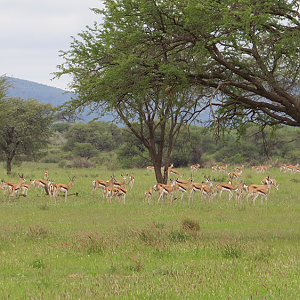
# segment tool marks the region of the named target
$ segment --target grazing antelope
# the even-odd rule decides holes
[[[100,187],[101,189],[102,187],[102,194],[104,199],[104,195],[106,192],[107,191],[106,188],[112,188],[115,181],[115,179],[114,174],[109,181],[99,180],[94,180],[92,184],[93,184],[93,194],[95,195],[96,190]]]
[[[150,186],[149,190],[146,190],[145,193],[145,204],[147,202],[149,204],[151,200],[152,194],[152,186]]]
[[[241,166],[243,167],[235,167],[235,172],[242,172],[244,169],[244,165]]]
[[[236,172],[232,172],[228,173],[229,179],[234,180],[232,179],[237,179],[242,177],[242,170],[240,173]]]
[[[212,166],[212,172],[217,172],[218,168],[218,165],[214,166]]]
[[[134,178],[133,174],[130,174],[129,178],[129,182],[128,182],[131,189],[133,187],[135,178]]]
[[[110,197],[108,200],[109,205],[111,202],[112,197],[116,197],[117,198],[119,203],[121,203],[121,197],[123,200],[124,205],[125,203],[125,198],[127,193],[128,185],[127,183],[125,186],[125,188],[118,186],[120,187],[116,187],[112,189],[111,188]]]
[[[196,171],[199,169],[200,165],[201,164],[195,164],[197,165],[193,165],[189,168],[191,168],[191,172]]]
[[[65,203],[67,200],[67,194],[69,190],[73,185],[73,184],[75,177],[75,175],[72,179],[70,178],[69,177],[69,182],[68,186],[67,184],[60,184],[62,183],[57,184],[55,189],[54,192],[53,197],[55,198],[55,202],[59,192],[63,192],[65,195]]]
[[[265,177],[264,177],[261,182],[264,185],[269,185],[273,186],[277,191],[279,186],[279,184],[278,186],[276,180],[273,176],[273,178],[269,176]]]
[[[169,175],[173,174],[179,176],[181,179],[183,175],[178,172],[177,170],[169,168],[168,172],[168,176]]]
[[[147,166],[147,172],[152,171],[154,171],[154,167],[152,166]]]
[[[227,165],[225,166],[219,166],[219,172],[227,172]]]
[[[248,194],[246,198],[248,205],[248,199],[252,194],[254,197],[252,201],[255,206],[255,201],[258,196],[261,195],[261,204],[263,204],[263,197],[265,197],[266,204],[267,202],[267,198],[270,192],[271,185],[260,185],[252,184],[248,186]]]
[[[35,186],[35,190],[37,197],[38,195],[39,197],[38,192],[39,187],[41,187],[41,194],[42,194],[44,190],[47,196],[49,194],[48,187],[48,182],[46,180],[40,179],[36,179],[32,182],[33,183],[31,184]]]
[[[261,166],[263,174],[265,172],[269,172],[269,170],[271,167],[271,165],[265,166],[267,165],[263,165]]]
[[[256,171],[258,173],[256,174],[262,173],[263,168],[262,168],[261,164],[260,166],[254,166],[252,167],[253,171]]]
[[[237,178],[237,173],[235,172],[229,172],[228,175],[229,179],[232,180]]]

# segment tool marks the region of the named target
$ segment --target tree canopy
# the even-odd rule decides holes
[[[254,122],[265,125],[285,124],[291,126],[300,126],[299,75],[300,15],[298,1],[268,0],[270,1],[232,0],[222,1],[218,0],[164,1],[126,0],[113,1],[104,1],[105,6],[104,10],[92,9],[97,14],[103,16],[103,22],[78,34],[78,38],[74,38],[70,50],[61,52],[64,61],[56,75],[71,74],[74,80],[69,84],[80,97],[71,101],[71,109],[87,106],[102,113],[111,112],[116,114],[144,144],[150,153],[151,160],[158,171],[162,158],[162,148],[168,136],[166,165],[172,151],[173,141],[182,126],[199,118],[199,113],[207,107],[211,108],[214,124],[218,126],[234,126]],[[154,130],[160,128],[162,145],[154,145]],[[136,120],[140,126],[131,126]]]
[[[1,122],[0,133],[0,153],[1,160],[5,161],[7,166],[7,173],[11,174],[11,164],[13,159],[20,160],[34,160],[38,158],[41,153],[41,150],[47,147],[51,133],[51,126],[53,122],[52,108],[50,104],[39,103],[37,100],[29,99],[27,100],[15,97],[9,98],[6,97],[7,88],[4,88],[4,92],[0,98],[0,118]],[[1,78],[0,89],[6,85],[7,81],[6,77],[2,76]]]

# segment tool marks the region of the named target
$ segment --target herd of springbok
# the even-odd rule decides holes
[[[67,201],[67,197],[69,189],[73,186],[73,184],[75,177],[69,179],[69,184],[64,184],[60,183],[56,184],[51,180],[49,180],[48,175],[48,171],[45,171],[44,175],[44,179],[38,179],[30,180],[30,184],[26,184],[26,180],[23,175],[18,174],[19,176],[19,182],[11,182],[1,181],[0,188],[4,189],[3,196],[6,196],[7,191],[9,195],[9,200],[17,195],[22,196],[27,196],[28,190],[34,186],[36,195],[38,196],[38,189],[41,188],[41,193],[45,192],[49,197],[50,202],[56,202],[57,197],[60,192],[64,193],[65,197],[65,202]]]
[[[195,193],[200,192],[201,201],[208,199],[209,201],[213,201],[213,198],[218,195],[220,200],[223,192],[229,192],[229,201],[233,197],[233,193],[236,192],[236,205],[240,202],[243,195],[246,194],[246,201],[249,202],[249,197],[253,197],[251,203],[255,204],[256,197],[261,196],[261,204],[265,198],[266,201],[272,187],[278,190],[278,186],[275,178],[268,176],[264,177],[259,184],[254,184],[246,185],[242,180],[242,174],[245,166],[237,167],[232,171],[228,171],[226,166],[217,166],[212,166],[212,173],[217,172],[228,174],[228,182],[216,184],[214,179],[210,179],[211,175],[204,177],[204,182],[194,182],[193,178],[191,177],[185,180],[180,178],[170,179],[169,184],[156,183],[155,185],[145,192],[145,202],[150,203],[152,195],[157,192],[158,196],[157,205],[161,200],[168,199],[170,203],[179,198],[178,197],[178,192],[181,191],[181,200],[184,194],[188,196],[189,203],[193,203]],[[259,173],[269,172],[270,166],[254,166],[252,169]],[[168,171],[168,175],[180,173],[173,169],[173,165],[171,165]],[[200,166],[199,164],[191,166],[191,171],[197,171]],[[151,168],[147,167],[148,172]]]
[[[182,174],[173,168],[173,164],[168,168],[169,184],[165,184],[157,183],[151,186],[144,193],[145,198],[144,202],[149,204],[153,195],[157,192],[157,205],[163,200],[168,199],[171,204],[178,198],[178,192],[181,192],[181,199],[187,194],[189,203],[193,203],[196,192],[200,192],[201,202],[208,200],[212,202],[216,195],[220,199],[223,192],[228,192],[230,201],[235,193],[235,197],[236,205],[240,203],[244,194],[247,204],[250,198],[251,196],[253,205],[258,196],[261,196],[261,203],[266,202],[268,198],[271,188],[278,190],[278,185],[275,178],[268,175],[263,178],[259,184],[252,184],[246,185],[242,180],[243,171],[245,166],[236,167],[231,171],[227,170],[227,165],[218,165],[212,166],[211,173],[208,177],[204,176],[203,182],[195,182],[193,178],[193,172],[197,172],[200,167],[199,164],[190,166],[191,176],[187,179],[182,179]],[[19,182],[9,182],[1,181],[0,188],[4,189],[3,195],[9,194],[9,199],[17,195],[22,196],[26,196],[29,189],[34,186],[37,197],[39,188],[49,196],[51,202],[56,202],[57,197],[60,192],[64,193],[65,201],[67,201],[68,192],[73,185],[74,177],[69,179],[69,184],[56,184],[48,178],[48,170],[44,174],[44,179],[40,179],[30,180],[30,184],[26,184],[26,181],[23,175],[19,175]],[[121,175],[123,180],[117,180],[113,174],[109,180],[97,180],[92,181],[93,187],[94,196],[98,188],[102,189],[103,199],[105,196],[109,205],[113,197],[117,199],[119,203],[125,203],[128,187],[132,188],[134,183],[134,178],[133,174]],[[217,183],[210,177],[216,172],[223,173],[228,175],[228,181],[223,183]],[[280,172],[290,172],[293,174],[300,171],[297,165],[284,165],[280,167]],[[271,166],[259,165],[261,166],[253,166],[252,170],[258,174],[262,174],[270,171]],[[154,171],[154,167],[148,165],[147,172]],[[173,174],[176,178],[171,178]],[[126,183],[127,177],[129,181]]]
[[[107,180],[99,180],[97,179],[92,182],[93,186],[93,194],[95,195],[97,189],[101,187],[102,191],[103,199],[106,195],[106,197],[108,204],[110,204],[113,197],[117,199],[120,204],[123,199],[123,203],[125,204],[125,200],[129,185],[131,189],[132,188],[134,184],[134,175],[130,173],[128,183],[126,183],[126,180],[128,176],[128,174],[124,175],[120,175],[124,178],[120,181],[116,180],[116,179],[114,175],[111,176],[110,180],[106,181]]]

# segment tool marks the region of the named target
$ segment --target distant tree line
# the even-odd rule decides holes
[[[229,164],[246,164],[251,165],[262,164],[267,162],[290,163],[297,163],[300,156],[300,129],[280,125],[276,130],[265,128],[263,132],[259,127],[252,125],[248,125],[242,134],[234,130],[226,133],[221,140],[216,141],[213,137],[212,131],[208,128],[196,126],[187,127],[182,129],[174,146],[171,156],[171,162],[177,167],[186,167],[192,164],[198,163],[202,166],[207,167],[217,162]],[[143,144],[126,127],[119,127],[110,123],[98,121],[86,123],[76,123],[72,125],[68,123],[57,123],[52,126],[52,129],[63,137],[63,142],[53,150],[50,146],[50,152],[55,151],[60,153],[60,157],[66,159],[65,164],[61,162],[61,166],[65,166],[70,161],[85,161],[87,166],[96,165],[106,165],[111,168],[142,168],[149,165],[149,155]],[[158,132],[154,142],[159,143],[159,134]],[[50,158],[46,155],[45,160]]]

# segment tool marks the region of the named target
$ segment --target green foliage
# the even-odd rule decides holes
[[[1,121],[0,134],[0,159],[7,163],[7,172],[10,173],[12,160],[18,161],[27,160],[35,160],[43,154],[42,150],[46,148],[52,133],[51,126],[53,122],[53,118],[51,105],[37,102],[37,100],[29,99],[27,100],[19,98],[5,98],[0,99],[0,117]],[[3,84],[5,85],[5,80]]]
[[[51,128],[52,128],[53,131],[57,131],[61,133],[68,131],[72,125],[68,122],[56,122],[58,123],[54,123]]]
[[[92,145],[96,150],[105,151],[111,151],[119,147],[122,141],[121,129],[115,125],[103,122],[90,121],[86,124],[80,122],[75,124],[67,131],[65,136],[68,140],[62,149],[65,151],[73,151],[76,142],[78,147],[80,147],[79,143],[86,144],[81,147],[87,147],[86,143]],[[97,153],[95,152],[93,156]]]
[[[243,164],[258,165],[270,160],[296,164],[300,155],[300,132],[298,128],[280,127],[274,132],[271,128],[265,128],[264,133],[260,132],[259,128],[255,126],[245,126],[243,135],[233,129],[221,140],[216,141],[212,136],[212,132],[206,128],[195,126],[190,126],[189,129],[182,129],[174,145],[174,149],[171,155],[171,162],[177,167],[186,167],[190,165],[199,163],[202,166],[213,164],[220,162],[239,165]],[[117,130],[118,134],[112,134],[106,141],[106,150],[101,151],[95,148],[93,144],[85,142],[78,142],[78,140],[84,141],[88,131],[89,131],[87,139],[92,141],[98,138],[99,132],[90,130],[90,124],[79,123],[79,126],[71,127],[65,134],[67,142],[65,144],[62,137],[60,143],[63,143],[62,149],[55,147],[56,151],[52,150],[43,158],[43,162],[54,162],[58,163],[62,159],[68,159],[78,157],[88,157],[93,164],[104,165],[109,166],[109,169],[114,169],[113,165],[117,165],[124,169],[136,168],[143,168],[149,164],[149,154],[142,142],[126,129],[122,127]],[[57,139],[54,139],[52,145],[57,145]],[[120,136],[124,142],[120,144]],[[156,141],[159,144],[159,134]],[[65,152],[67,149],[73,150],[70,152]],[[107,151],[110,149],[114,149],[114,151]],[[101,123],[98,128],[102,128]],[[61,162],[61,166],[66,165]]]
[[[76,142],[72,151],[75,156],[77,156],[89,158],[93,157],[97,155],[99,151],[91,144],[89,143],[80,143]]]

